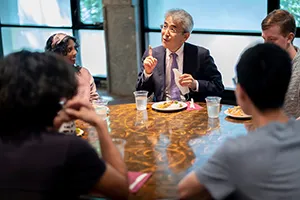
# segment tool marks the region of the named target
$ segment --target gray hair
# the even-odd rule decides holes
[[[183,28],[185,32],[187,32],[191,33],[193,29],[194,24],[192,16],[189,13],[182,9],[171,9],[167,11],[165,15],[165,18],[170,17],[172,17],[172,20],[178,22],[176,23],[181,23]]]

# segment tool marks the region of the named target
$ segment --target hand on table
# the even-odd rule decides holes
[[[149,44],[148,56],[145,59],[143,63],[145,71],[147,74],[151,74],[156,66],[157,64],[157,59],[152,56],[152,48]]]

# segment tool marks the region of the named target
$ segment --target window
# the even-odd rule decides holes
[[[296,21],[297,27],[300,27],[300,1],[298,0],[280,0],[280,8],[287,10],[294,16]]]
[[[100,76],[106,78],[106,52],[104,38],[102,8],[102,0],[8,0],[0,0],[0,23],[2,44],[0,46],[1,53],[5,55],[22,49],[26,49],[34,51],[43,51],[47,40],[53,33],[63,32],[69,35],[73,35],[79,39],[80,46],[80,50],[77,55],[77,63],[87,68],[93,76]],[[71,6],[80,11],[81,12],[71,12]]]
[[[192,15],[194,20],[194,30],[228,31],[260,32],[260,24],[262,20],[267,14],[267,0],[253,0],[249,1],[233,0],[224,2],[224,0],[184,0],[186,1],[178,0],[147,0],[147,14],[146,19],[148,19],[148,28],[153,29],[159,29],[159,25],[163,23],[165,12],[172,8],[180,8],[184,9]]]
[[[72,30],[52,29],[42,28],[36,29],[38,28],[32,28],[14,27],[10,28],[6,27],[1,28],[1,29],[3,45],[4,55],[23,49],[25,49],[35,51],[44,51],[44,49],[47,39],[53,34],[59,32],[63,32],[67,34],[72,35]]]
[[[192,33],[187,42],[204,47],[208,49],[222,75],[224,85],[227,90],[234,90],[232,79],[235,75],[235,66],[242,52],[250,46],[263,41],[261,37],[261,23],[270,11],[280,8],[287,9],[295,16],[298,26],[300,25],[300,4],[299,0],[282,0],[278,1],[268,0],[259,0],[247,1],[233,0],[229,1],[219,0],[162,0],[144,0],[145,14],[145,24],[144,28],[145,34],[145,49],[150,43],[153,47],[161,45],[160,25],[163,23],[165,11],[174,8],[180,8],[184,9],[191,14],[194,20],[194,28]],[[296,35],[299,37],[294,39],[294,44],[299,47],[300,43],[299,35]],[[299,34],[299,28],[297,32]]]
[[[70,0],[30,0],[30,4],[27,0],[0,0],[0,15],[2,24],[23,25],[33,25],[56,26],[64,26],[71,27],[71,17]]]
[[[263,42],[262,38],[259,36],[250,36],[228,35],[222,35],[200,34],[191,34],[191,35],[187,42],[197,45],[202,46],[210,50],[210,54],[214,59],[215,63],[222,75],[223,81],[224,86],[225,85],[226,89],[233,90],[234,86],[232,80],[235,74],[235,65],[236,65],[241,53],[248,47],[256,43]],[[149,45],[154,46],[152,47],[161,45],[161,33],[149,33],[148,35],[149,41]]]
[[[165,11],[174,8],[180,8],[184,9],[192,15],[194,22],[194,27],[193,32],[187,42],[204,47],[208,49],[222,75],[224,85],[226,89],[231,90],[235,89],[231,78],[235,76],[235,67],[240,55],[245,48],[258,42],[263,42],[261,36],[261,21],[264,19],[268,12],[268,0],[259,0],[247,1],[233,0],[224,2],[223,0],[188,0],[184,1],[180,0],[145,0],[146,9],[145,24],[147,43],[153,46],[161,45],[161,37],[159,25],[163,23]]]
[[[82,66],[86,67],[90,72],[92,74],[95,76],[101,77],[105,77],[107,76],[106,65],[106,57],[105,44],[104,31],[92,30],[80,30],[79,33],[80,46],[81,58]]]
[[[295,38],[293,42],[294,45],[300,48],[300,38]]]
[[[82,66],[86,67],[90,72],[94,76],[102,78],[107,78],[106,56],[105,41],[103,27],[102,0],[79,0],[79,8],[80,12],[78,17],[80,26],[83,27],[78,31],[78,35],[80,44],[80,58]]]
[[[87,24],[96,24],[103,23],[102,4],[102,0],[80,0],[80,19],[82,23]]]

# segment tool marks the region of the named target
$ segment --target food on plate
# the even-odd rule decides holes
[[[78,128],[76,128],[76,135],[78,136],[82,136],[84,132],[82,129]]]
[[[173,101],[174,104],[179,106],[179,108],[183,107],[183,106],[180,102],[176,101]]]
[[[158,105],[157,104],[157,108],[164,109],[169,107],[173,104],[178,105],[180,109],[182,107],[184,106],[179,102],[177,101],[167,101],[162,103]]]
[[[167,102],[164,102],[158,105],[157,107],[161,109],[167,108],[174,103],[171,101]]]
[[[249,116],[247,115],[243,112],[243,111],[240,106],[236,106],[232,108],[228,108],[228,113],[235,116]]]

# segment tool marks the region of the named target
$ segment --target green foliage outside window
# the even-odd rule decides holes
[[[284,9],[290,12],[295,18],[297,27],[300,27],[300,0],[280,0],[280,8],[283,9]]]
[[[102,0],[80,0],[80,16],[81,22],[83,22],[85,24],[94,24],[103,23],[102,3]]]

